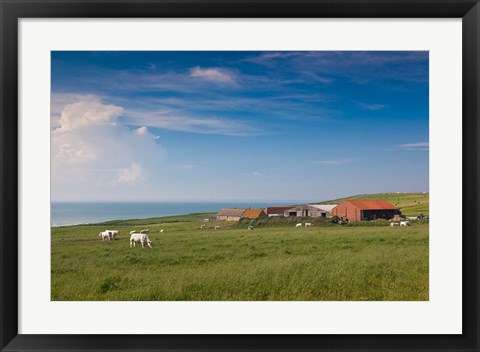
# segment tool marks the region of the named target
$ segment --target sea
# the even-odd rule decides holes
[[[56,227],[61,226],[98,223],[113,220],[140,219],[196,213],[218,212],[222,208],[229,207],[258,209],[274,205],[282,205],[283,203],[235,202],[237,203],[229,202],[51,202],[51,226]]]

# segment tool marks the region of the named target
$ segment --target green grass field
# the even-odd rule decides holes
[[[413,223],[412,227],[365,226],[351,227],[342,225],[318,224],[311,228],[296,229],[290,224],[257,227],[249,232],[245,226],[233,223],[219,222],[220,230],[213,230],[214,223],[207,223],[208,228],[200,230],[201,220],[209,214],[183,216],[142,220],[116,221],[98,225],[52,228],[51,298],[55,301],[72,300],[206,300],[336,300],[429,300],[428,223]],[[153,241],[153,248],[129,247],[129,231],[150,228],[149,238]],[[97,235],[106,228],[120,230],[119,240],[102,242]]]
[[[381,193],[376,194],[369,194],[359,195],[322,202],[323,203],[339,203],[345,200],[351,200],[358,199],[367,200],[371,199],[380,200],[386,200],[400,209],[403,215],[410,216],[416,216],[423,211],[424,216],[429,216],[429,193]]]

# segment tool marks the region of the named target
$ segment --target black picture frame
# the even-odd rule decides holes
[[[92,1],[88,0],[30,0],[24,1],[0,0],[1,30],[1,44],[0,147],[1,151],[0,188],[1,207],[0,216],[0,347],[1,351],[40,351],[56,350],[97,351],[115,350],[136,351],[194,351],[199,350],[234,351],[271,351],[278,350],[301,351],[311,350],[322,351],[338,350],[347,351],[480,351],[479,311],[479,231],[480,227],[478,207],[479,161],[480,39],[480,6],[477,0],[270,0],[139,0]],[[240,17],[255,18],[293,17],[398,18],[462,18],[463,72],[463,142],[463,200],[462,204],[463,220],[462,238],[463,256],[463,333],[459,335],[24,335],[18,334],[18,160],[18,22],[19,18],[89,18],[193,17],[230,18]]]

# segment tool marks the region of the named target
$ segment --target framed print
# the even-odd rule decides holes
[[[109,350],[425,350],[478,351],[478,274],[479,5],[477,1],[400,1],[206,2],[55,1],[26,2],[2,1],[1,190],[1,349],[7,351],[64,349]]]

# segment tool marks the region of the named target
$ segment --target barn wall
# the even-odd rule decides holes
[[[378,219],[388,219],[386,220],[392,219],[395,215],[401,213],[397,210],[386,209],[382,210],[368,210],[364,211],[364,218],[365,220]]]
[[[223,215],[219,216],[217,214],[217,220],[225,221],[223,220],[230,221],[239,221],[240,219],[240,217],[236,216],[227,216]]]
[[[380,219],[380,218],[389,219],[393,218],[394,215],[400,213],[399,210],[381,209],[383,210],[364,210],[364,219],[362,219],[362,211],[358,208],[349,202],[345,202],[340,204],[332,210],[332,215],[337,216],[344,219],[348,219],[350,221],[356,221],[367,220],[375,218]],[[371,216],[375,213],[375,217]]]
[[[360,221],[361,219],[361,213],[360,209],[359,209],[350,203],[346,202],[340,204],[332,210],[332,216],[337,216],[344,219],[348,219],[350,221]]]
[[[295,216],[300,217],[305,217],[305,211],[308,210],[308,217],[321,217],[321,213],[326,213],[326,217],[331,217],[332,214],[329,212],[321,210],[317,208],[311,207],[307,207],[303,206],[305,207],[298,207],[287,210],[284,212],[284,216],[291,216],[289,212],[295,212]]]

